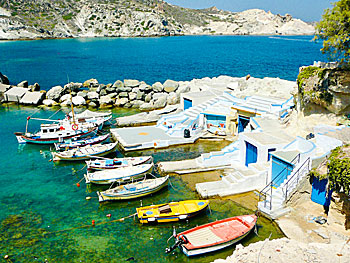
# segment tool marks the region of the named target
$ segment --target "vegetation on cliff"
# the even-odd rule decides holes
[[[323,47],[321,51],[328,54],[332,60],[337,60],[344,63],[350,63],[350,0],[341,0],[334,3],[332,9],[326,9],[321,21],[316,25],[316,39],[320,39],[323,40]]]

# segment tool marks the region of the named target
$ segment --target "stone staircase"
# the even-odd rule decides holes
[[[285,206],[285,204],[296,190],[300,182],[304,179],[311,169],[312,162],[310,156],[305,160],[297,164],[291,174],[286,178],[282,184],[277,187],[274,186],[274,182],[272,180],[261,192],[261,196],[265,199],[258,202],[258,209],[270,218],[275,219],[289,212],[289,208]],[[280,174],[281,175],[283,174],[284,170],[282,170]],[[274,179],[278,180],[278,176]]]
[[[223,196],[232,195],[245,192],[252,191],[265,185],[267,173],[267,169],[263,171],[257,171],[243,165],[238,161],[233,161],[231,167],[232,168],[225,169],[221,181],[208,182],[196,184],[196,189],[199,194],[204,198],[218,195],[219,196]]]

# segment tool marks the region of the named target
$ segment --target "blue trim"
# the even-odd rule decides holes
[[[214,114],[208,113],[202,112],[204,113],[200,113],[208,116],[217,116],[226,117],[226,115],[220,114]]]

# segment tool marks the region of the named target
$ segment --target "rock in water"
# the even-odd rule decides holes
[[[171,80],[167,80],[163,83],[164,91],[166,91],[167,93],[174,92],[175,92],[179,86],[178,82]]]
[[[47,92],[46,97],[47,99],[51,99],[56,101],[60,98],[63,93],[63,88],[60,86],[56,86],[54,87],[53,87]]]
[[[0,71],[0,83],[8,85],[10,84],[9,81],[8,77],[5,75],[3,75]]]

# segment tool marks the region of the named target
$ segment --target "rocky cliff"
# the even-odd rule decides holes
[[[23,39],[46,38],[89,37],[131,37],[154,36],[210,34],[239,35],[259,35],[263,34],[274,35],[286,35],[314,34],[314,26],[288,15],[282,16],[256,9],[237,13],[219,10],[215,8],[199,10],[184,8],[172,5],[160,0],[48,0],[0,0],[0,39]]]
[[[343,66],[341,67],[334,63],[323,63],[319,62],[311,66],[300,68],[300,72],[298,78],[299,96],[301,105],[305,111],[312,111],[316,105],[336,114],[350,114],[350,69]]]

